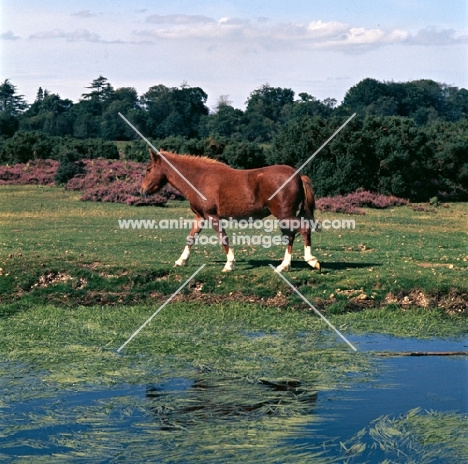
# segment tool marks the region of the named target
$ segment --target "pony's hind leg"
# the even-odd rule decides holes
[[[300,232],[303,238],[304,242],[304,259],[312,268],[316,269],[321,270],[321,265],[317,258],[312,255],[311,248],[311,232],[310,227],[308,223],[302,224]]]
[[[304,249],[304,259],[311,267],[320,271],[321,269],[321,265],[317,258],[311,254],[311,246],[306,246],[305,244]]]
[[[286,272],[290,270],[292,258],[292,251],[296,233],[297,229],[294,224],[294,222],[288,222],[289,228],[282,227],[281,229],[283,236],[288,236],[288,243],[286,248],[284,257],[282,263],[276,267],[275,272],[281,272],[285,271]]]
[[[202,230],[202,224],[203,218],[199,216],[195,216],[190,232],[187,238],[187,242],[185,247],[179,259],[176,261],[174,266],[186,266],[190,255],[190,250],[195,240],[196,235]]]
[[[291,266],[292,254],[293,245],[296,233],[299,229],[304,241],[304,259],[311,267],[320,270],[321,268],[320,263],[316,257],[312,255],[311,248],[311,235],[310,226],[306,221],[306,223],[298,218],[292,218],[289,223],[290,227],[282,229],[283,236],[288,236],[288,243],[283,261],[275,270],[277,272],[289,271]]]
[[[235,258],[234,253],[232,249],[229,244],[229,239],[221,223],[218,218],[212,218],[213,228],[218,234],[219,241],[222,245],[226,254],[227,260],[223,269],[222,272],[230,272],[235,269]]]

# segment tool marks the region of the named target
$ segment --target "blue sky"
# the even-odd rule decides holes
[[[335,98],[340,102],[348,89],[366,77],[389,81],[403,81],[427,78],[459,87],[468,87],[468,32],[466,0],[437,1],[433,0],[348,1],[334,0],[249,0],[190,0],[116,2],[112,1],[48,1],[0,0],[0,79],[8,78],[31,104],[39,86],[77,102],[88,84],[100,75],[106,76],[114,87],[132,86],[142,95],[152,85],[180,86],[184,82],[191,86],[199,86],[209,95],[209,107],[214,107],[220,96],[227,96],[234,106],[242,108],[250,93],[264,84],[292,89],[297,93],[306,92],[320,99]]]

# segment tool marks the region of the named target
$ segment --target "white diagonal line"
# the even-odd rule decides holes
[[[119,112],[119,116],[143,139],[157,154],[163,158],[165,162],[171,166],[173,170],[177,172],[192,188],[194,191],[198,193],[202,199],[206,201],[207,199],[180,171],[171,163],[169,161],[144,135],[132,124]]]
[[[156,315],[175,297],[190,281],[193,278],[197,275],[206,264],[202,264],[199,269],[187,279],[183,285],[179,287],[175,293],[171,295],[171,297],[163,303],[143,325],[129,337],[129,339],[116,351],[119,352],[138,334]]]
[[[331,323],[314,307],[310,301],[305,298],[282,274],[278,272],[277,274],[288,284],[297,295],[313,309],[315,313],[321,317],[343,340],[355,351],[357,351],[357,350]],[[270,266],[275,272],[275,268],[274,266],[270,264]]]
[[[347,121],[338,129],[335,132],[328,140],[323,143],[321,147],[298,168],[295,173],[290,176],[268,199],[269,200],[276,196],[277,193],[296,175],[329,143],[356,115],[355,113],[349,117]]]

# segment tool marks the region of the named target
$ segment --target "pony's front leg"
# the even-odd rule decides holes
[[[282,229],[283,238],[284,236],[288,236],[288,243],[282,263],[276,267],[275,272],[289,271],[291,266],[292,254],[293,245],[295,237],[296,232],[294,230],[286,229]]]
[[[180,266],[186,266],[190,255],[190,250],[195,240],[196,235],[202,230],[202,226],[203,218],[198,216],[195,216],[190,232],[187,238],[187,243],[179,259],[175,263],[174,267]]]
[[[223,272],[229,272],[235,269],[235,260],[234,253],[232,249],[229,245],[229,244],[224,246],[225,254],[226,252],[227,261],[222,271]],[[227,236],[226,234],[226,238],[227,240]]]
[[[212,218],[213,223],[213,227],[218,234],[218,238],[223,247],[226,254],[227,260],[223,269],[222,272],[230,272],[235,269],[235,258],[234,253],[232,249],[229,244],[229,239],[225,231],[220,222],[218,218]]]
[[[179,259],[177,260],[176,260],[174,265],[175,267],[180,266],[185,266],[187,263],[190,255],[190,251],[191,245],[187,244],[184,249]]]
[[[284,258],[281,264],[275,268],[275,272],[279,273],[285,271],[289,271],[290,269],[292,257],[292,243],[287,245],[285,253]],[[290,241],[291,243],[291,239],[290,237]]]

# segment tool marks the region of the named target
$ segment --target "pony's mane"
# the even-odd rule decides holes
[[[161,151],[162,155],[165,156],[171,157],[182,158],[194,163],[195,164],[213,164],[217,165],[226,166],[226,164],[214,159],[210,158],[206,156],[201,156],[186,154],[179,154],[172,152]]]

